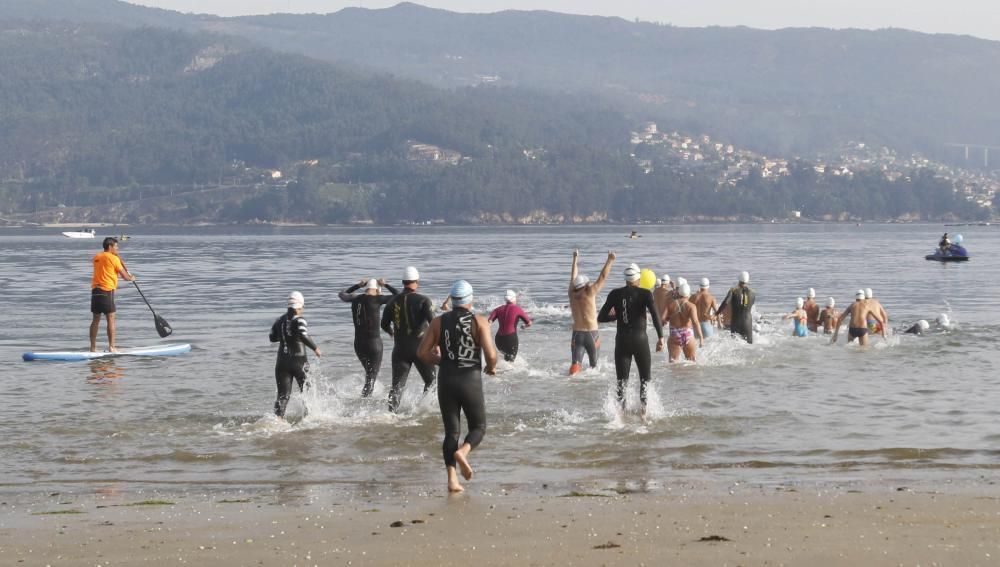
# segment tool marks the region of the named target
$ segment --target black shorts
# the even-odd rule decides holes
[[[869,333],[867,328],[863,328],[849,327],[848,331],[851,338],[860,338],[865,336]]]
[[[98,287],[92,288],[91,303],[91,312],[95,314],[109,314],[117,312],[114,300],[114,291],[105,291]]]

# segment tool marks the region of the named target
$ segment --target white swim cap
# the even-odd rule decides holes
[[[365,287],[366,290],[373,289],[378,289],[379,287],[378,282],[376,279],[372,278],[367,281],[367,283]]]
[[[739,282],[742,283],[749,283],[750,279],[750,274],[746,271],[744,271],[740,273],[739,278]]]
[[[641,270],[639,268],[636,264],[630,264],[624,271],[624,276],[625,280],[629,282],[638,281],[640,278],[640,274]]]
[[[701,279],[700,286],[703,289],[708,289],[710,286],[710,280],[706,277]]]
[[[959,245],[963,242],[963,237],[961,234],[957,234],[952,241],[954,244]]]
[[[690,297],[691,293],[690,286],[686,283],[685,283],[679,286],[679,292],[682,297]]]
[[[287,301],[287,307],[294,309],[300,309],[304,307],[304,298],[302,294],[298,291],[294,291],[289,294]]]
[[[453,283],[449,294],[455,304],[460,305],[470,304],[473,299],[473,288],[466,280],[458,280]]]
[[[872,288],[865,288],[864,290],[864,294],[866,299],[870,299],[873,298],[873,292]]]
[[[797,308],[802,308],[804,304],[804,302],[803,298],[799,297],[801,298],[797,298],[796,302]]]
[[[680,288],[680,287],[688,284],[687,280],[686,279],[682,277],[678,277],[676,280],[677,287]]]
[[[404,270],[402,281],[418,281],[420,278],[418,270],[413,266],[407,266]]]
[[[515,291],[507,289],[505,295],[505,300],[512,303],[516,301],[517,297],[517,295]]]
[[[859,300],[865,299],[865,294],[864,290],[860,289],[856,291],[855,297],[858,301]]]
[[[659,281],[661,285],[665,284],[669,284],[671,280],[670,281],[670,276],[666,273],[664,273],[660,279]]]
[[[573,286],[575,290],[581,289],[588,285],[590,282],[589,278],[585,275],[578,275],[573,282]]]
[[[827,301],[827,306],[832,308],[833,307],[834,307],[836,303],[834,298],[833,297],[829,297]]]
[[[917,323],[919,328],[924,331],[928,330],[930,326],[928,322],[925,320],[919,320]]]
[[[937,317],[936,321],[940,326],[946,327],[950,326],[950,318],[946,313],[942,313]]]
[[[816,294],[814,288],[809,288],[807,294],[808,298],[815,298]]]

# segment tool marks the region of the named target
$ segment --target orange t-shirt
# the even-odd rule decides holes
[[[118,273],[125,270],[123,264],[118,256],[110,252],[102,251],[94,256],[93,261],[94,268],[91,286],[91,288],[99,287],[105,291],[113,291],[117,289],[118,285]]]

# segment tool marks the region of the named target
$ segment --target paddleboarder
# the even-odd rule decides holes
[[[90,352],[96,352],[96,342],[102,314],[106,317],[109,346],[109,352],[117,352],[116,339],[116,308],[114,298],[118,285],[119,276],[128,281],[135,281],[134,277],[125,267],[119,256],[119,244],[117,239],[113,237],[107,237],[102,241],[103,250],[93,257],[93,272],[91,286],[91,306],[92,320],[89,331],[90,347]]]

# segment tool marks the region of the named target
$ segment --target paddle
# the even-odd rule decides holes
[[[168,322],[156,313],[146,298],[138,284],[134,279],[132,281],[140,295],[154,316],[154,321],[157,332],[162,339],[168,336],[172,333],[172,329]]]

